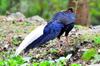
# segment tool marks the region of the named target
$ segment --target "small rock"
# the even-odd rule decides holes
[[[29,62],[31,58],[32,57],[26,57],[22,59],[25,59],[23,60]]]
[[[15,12],[17,13],[12,13],[9,15],[8,15],[6,19],[8,20],[6,21],[14,21],[21,22],[25,21],[25,16],[20,12]]]
[[[25,21],[29,22],[34,23],[38,25],[44,24],[47,23],[44,19],[38,16],[34,16],[29,18]]]
[[[94,64],[92,65],[85,65],[88,66],[100,66],[100,64]]]
[[[98,53],[100,53],[100,49],[98,49]]]

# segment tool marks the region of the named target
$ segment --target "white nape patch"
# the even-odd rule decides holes
[[[34,30],[28,35],[27,35],[20,45],[17,49],[15,53],[16,56],[20,54],[22,50],[26,48],[27,46],[38,38],[42,35],[43,35],[43,31],[45,27],[47,24],[43,25],[42,25],[38,27]]]

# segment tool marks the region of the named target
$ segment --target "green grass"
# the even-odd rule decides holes
[[[73,63],[69,66],[82,66],[82,65],[77,63]]]
[[[92,49],[89,49],[83,53],[82,58],[83,60],[88,61],[92,59],[97,53],[95,48],[90,48]]]
[[[99,44],[100,46],[100,36],[95,36],[93,39],[93,40],[95,44]]]

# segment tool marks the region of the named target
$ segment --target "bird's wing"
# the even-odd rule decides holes
[[[28,35],[27,35],[20,45],[17,49],[15,53],[15,55],[17,55],[30,44],[42,35],[43,35],[44,28],[46,25],[47,24],[43,25],[42,25],[38,27],[34,30]]]

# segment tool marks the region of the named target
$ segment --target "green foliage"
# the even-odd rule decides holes
[[[0,33],[0,41],[4,40],[5,38],[5,34],[4,33]]]
[[[30,0],[29,4],[30,3],[28,10],[25,12],[26,16],[31,16],[39,14],[41,10],[40,4],[38,0],[36,1],[31,2]],[[35,2],[35,3],[34,4],[32,3]],[[27,2],[28,2],[28,1],[27,0]],[[27,14],[27,12],[28,12],[28,13]]]
[[[51,60],[53,61],[47,60],[39,62],[35,62],[31,63],[34,65],[32,66],[65,66],[66,64],[66,58],[64,57],[59,57],[61,58],[54,60],[56,61]]]
[[[97,37],[93,37],[95,38],[93,39],[95,44],[100,44],[100,36],[95,36]]]
[[[82,58],[83,60],[88,61],[92,59],[96,54],[96,49],[92,48],[90,49],[89,49],[83,53]]]
[[[4,61],[0,61],[0,66],[4,66]]]
[[[65,66],[67,61],[65,57],[61,57],[58,59],[61,64],[61,66]]]
[[[55,62],[50,62],[50,66],[57,66]]]
[[[90,32],[91,33],[85,32],[85,30],[89,28],[83,26],[77,25],[75,25],[75,29],[83,30],[84,29],[84,33],[79,35],[78,36],[75,40],[76,43],[78,43],[86,41],[92,41],[90,42],[94,41],[94,45],[99,45],[100,43],[100,34],[98,33],[94,33]]]
[[[39,62],[35,62],[31,63],[34,65],[32,66],[56,66],[56,63],[49,61],[43,61]]]
[[[24,22],[22,23],[21,24],[21,25],[26,26],[31,26],[33,24],[29,22]]]
[[[79,25],[75,25],[74,28],[79,29],[85,29],[86,27]]]
[[[66,5],[68,1],[69,0],[28,0],[30,1],[26,0],[17,0],[19,1],[15,0],[0,0],[1,5],[0,6],[0,14],[5,14],[7,10],[8,11],[15,12],[19,11],[23,13],[28,17],[35,15],[39,15],[47,19],[50,19],[54,13],[61,10],[66,9],[67,6]]]
[[[52,48],[47,52],[49,52],[53,54],[58,52],[58,50],[53,48]]]
[[[83,66],[81,64],[73,63],[69,66]]]
[[[24,61],[21,56],[15,56],[17,57],[12,57],[8,59],[0,61],[0,66],[17,66],[25,63],[24,62]]]
[[[25,14],[25,16],[29,17],[35,15],[39,15],[47,19],[50,19],[53,15],[55,13],[62,10],[65,10],[67,7],[68,0],[0,0],[0,14],[4,14],[3,15],[7,13],[5,12],[15,12],[19,11]],[[95,0],[97,1],[93,0],[90,0],[89,3],[89,8],[90,6],[89,10],[90,9],[89,13],[91,14],[92,20],[91,18],[92,24],[96,25],[94,24],[100,24],[99,22],[100,20],[99,16],[100,18],[100,11],[99,13],[100,9],[100,3],[99,5],[100,0]]]
[[[24,62],[23,58],[20,56],[15,56],[17,57],[12,57],[13,61],[14,60],[19,64],[23,64]]]
[[[0,0],[0,14],[5,14],[5,13],[9,6],[10,2],[7,0]]]
[[[12,44],[17,45],[19,45],[20,44],[22,40],[21,37],[15,36],[12,38]]]
[[[94,41],[94,45],[96,45],[100,44],[100,34],[96,33],[94,34],[85,34],[82,36],[81,37],[82,40],[89,40]]]
[[[39,63],[35,62],[35,64],[33,61],[32,65],[33,63],[33,66],[39,66]]]
[[[50,66],[50,65],[49,61],[44,61],[40,62],[39,66]]]
[[[99,13],[100,7],[100,3],[99,5],[100,0],[95,0],[97,1],[93,0],[90,0],[89,3],[90,11],[92,24],[96,25],[100,24],[99,20],[100,22],[100,17],[99,19],[100,15],[100,11]]]

